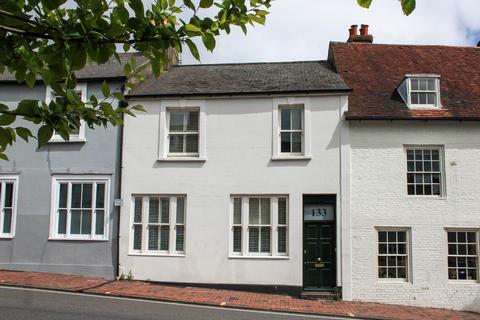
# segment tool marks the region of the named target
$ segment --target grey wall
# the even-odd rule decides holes
[[[19,172],[19,177],[16,231],[14,239],[0,239],[0,268],[7,269],[40,271],[98,276],[113,278],[116,272],[116,254],[118,209],[113,206],[114,199],[118,197],[118,170],[120,129],[111,126],[106,129],[98,127],[94,130],[86,128],[86,143],[52,143],[37,150],[37,140],[27,143],[20,139],[7,151],[10,161],[0,161],[0,173]],[[107,241],[78,241],[48,240],[51,203],[51,188],[53,174],[111,174],[109,237]],[[31,89],[17,85],[0,84],[0,102],[15,107],[18,101],[25,99],[45,99],[45,87],[37,86]],[[87,84],[88,97],[92,94],[101,97],[100,82],[91,82]],[[13,124],[29,127],[36,132],[39,128],[22,120]],[[110,83],[112,89],[120,87],[121,83]]]

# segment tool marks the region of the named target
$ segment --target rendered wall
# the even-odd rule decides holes
[[[136,118],[126,118],[124,141],[124,156],[122,182],[122,196],[124,203],[122,210],[120,248],[120,272],[127,274],[130,270],[135,278],[159,281],[176,282],[302,286],[303,261],[302,234],[303,221],[302,194],[336,194],[340,200],[340,152],[341,108],[345,108],[346,98],[338,96],[310,97],[312,131],[311,136],[312,159],[295,161],[272,161],[272,116],[273,98],[231,98],[206,100],[206,162],[158,162],[160,100],[130,101],[145,105],[148,113],[139,113]],[[289,194],[289,257],[239,258],[229,257],[229,222],[231,194]],[[155,256],[132,254],[131,228],[132,208],[132,194],[187,194],[185,256]],[[337,229],[340,230],[340,207],[337,207]],[[341,243],[338,239],[337,256],[341,254]],[[340,259],[337,273],[340,273]],[[339,285],[342,279],[338,276]]]
[[[29,144],[20,139],[7,151],[10,161],[1,161],[0,166],[0,173],[19,172],[19,181],[16,231],[14,239],[0,239],[0,268],[6,269],[39,271],[97,276],[112,278],[115,276],[116,260],[116,236],[118,209],[113,206],[116,191],[118,175],[117,161],[119,150],[119,128],[110,127],[106,128],[86,129],[86,143],[51,143],[37,150],[37,140],[31,140]],[[82,241],[48,240],[50,218],[52,178],[53,174],[107,174],[111,176],[109,212],[110,216],[108,241]],[[41,86],[37,86],[32,89],[15,85],[0,85],[0,101],[13,107],[22,99],[44,99],[46,90]],[[88,96],[92,94],[101,97],[101,83],[89,83],[87,88]],[[39,128],[20,120],[13,125],[27,126],[36,132]],[[111,83],[112,88],[118,87],[121,83]]]

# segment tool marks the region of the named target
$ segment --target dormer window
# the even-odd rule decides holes
[[[402,82],[398,88],[398,92],[410,109],[425,109],[440,108],[440,75],[420,74],[417,75],[407,75],[403,82]]]

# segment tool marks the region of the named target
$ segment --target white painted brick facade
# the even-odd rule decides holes
[[[372,122],[364,121],[350,123],[351,147],[351,171],[352,279],[352,299],[356,300],[480,311],[480,285],[479,281],[472,283],[448,280],[447,267],[447,241],[445,228],[456,227],[480,228],[480,124],[460,122],[445,123],[431,122]],[[406,158],[403,145],[443,145],[445,153],[446,194],[444,198],[407,196],[406,185]],[[411,228],[411,282],[383,282],[377,278],[377,237],[375,227],[382,226],[395,227],[399,226]]]

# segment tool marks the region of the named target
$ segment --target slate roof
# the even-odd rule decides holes
[[[174,66],[158,79],[149,79],[141,84],[128,95],[132,97],[153,96],[175,97],[190,96],[241,95],[257,95],[287,93],[305,93],[339,91],[350,91],[348,87],[338,74],[334,72],[330,64],[325,61],[307,61],[305,62],[258,63],[192,65]]]
[[[80,70],[76,72],[77,79],[87,81],[109,79],[119,79],[125,77],[124,73],[123,68],[114,57],[111,60],[104,64],[99,65],[95,64],[87,64],[84,69]],[[137,65],[146,60],[141,54],[135,53],[119,53],[119,56],[122,63],[129,61],[132,57],[136,57]],[[16,82],[15,77],[13,74],[6,72],[2,73],[4,74],[0,74],[0,82]]]
[[[417,45],[399,45],[331,42],[330,46],[329,59],[339,74],[353,90],[349,97],[349,110],[346,115],[346,119],[417,119],[424,120],[428,119],[447,120],[480,120],[480,48],[474,47],[433,46]],[[440,96],[442,107],[437,110],[410,110],[395,90],[407,74],[440,74]]]

